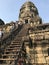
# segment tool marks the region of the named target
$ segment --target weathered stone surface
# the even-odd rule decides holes
[[[42,20],[39,16],[39,15],[38,11],[36,7],[32,2],[28,1],[29,2],[24,3],[21,8],[20,10],[19,19],[18,23],[16,25],[18,24],[18,28],[14,28],[14,30],[12,30],[11,34],[7,35],[9,36],[4,35],[7,37],[0,39],[0,44],[1,42],[2,46],[0,50],[1,50],[0,53],[0,64],[3,65],[3,64],[7,65],[11,64],[9,65],[19,65],[20,62],[22,64],[20,65],[24,64],[22,65],[49,65],[49,24],[42,24]]]

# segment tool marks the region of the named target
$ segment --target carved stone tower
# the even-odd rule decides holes
[[[41,20],[41,18],[39,16],[38,11],[36,7],[32,2],[28,1],[29,2],[25,2],[22,6],[20,10],[19,18],[19,22],[24,24],[28,23],[32,23],[33,25],[37,25],[42,23]]]
[[[7,25],[7,24],[1,26],[0,24],[0,29],[2,27],[4,32],[2,37],[0,37],[0,65],[49,65],[49,24],[45,23],[47,24],[42,24],[42,20],[39,16],[39,15],[38,11],[36,7],[32,2],[28,1],[29,2],[24,3],[22,6],[20,10],[19,17],[19,21],[16,23],[11,23]],[[1,23],[2,24],[4,24],[2,20]],[[10,32],[5,32],[8,31]]]

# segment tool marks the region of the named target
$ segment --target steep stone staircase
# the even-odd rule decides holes
[[[17,60],[17,59],[19,55],[20,50],[21,52],[22,44],[22,38],[27,35],[28,29],[28,24],[25,25],[24,24],[21,30],[18,34],[19,35],[15,35],[17,36],[13,39],[15,40],[12,40],[11,44],[6,47],[1,55],[0,60],[0,64],[2,65],[6,64],[4,65],[11,65],[9,64],[14,65],[14,61]]]

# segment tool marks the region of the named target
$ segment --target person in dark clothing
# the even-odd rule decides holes
[[[49,55],[49,47],[48,49],[48,57]]]
[[[23,65],[23,59],[21,58],[19,58],[18,63],[18,65]]]

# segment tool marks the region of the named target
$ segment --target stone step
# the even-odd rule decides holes
[[[21,48],[22,47],[17,47],[11,48],[9,47],[4,50],[6,50],[17,49]]]
[[[3,60],[10,61],[18,59],[16,58],[7,58],[3,59],[5,58],[0,58],[0,60],[5,61]]]
[[[21,44],[12,44],[9,46],[21,46]]]
[[[10,46],[9,48],[21,47],[22,46],[18,45],[16,46]]]
[[[13,40],[11,44],[12,44],[15,43],[13,44],[17,43],[15,44],[20,44],[20,41],[18,41],[14,40],[14,42]]]
[[[17,56],[19,54],[2,54],[2,56]]]
[[[12,50],[11,51],[9,50],[10,51],[7,50],[3,52],[16,52],[21,50],[16,49],[18,50]]]
[[[12,45],[12,44],[9,46],[21,46],[21,44]]]
[[[2,55],[2,58],[5,58],[3,59],[8,58],[13,58],[19,56],[17,55]]]
[[[19,43],[14,43],[9,46],[13,45],[11,46],[16,45],[22,45]]]

